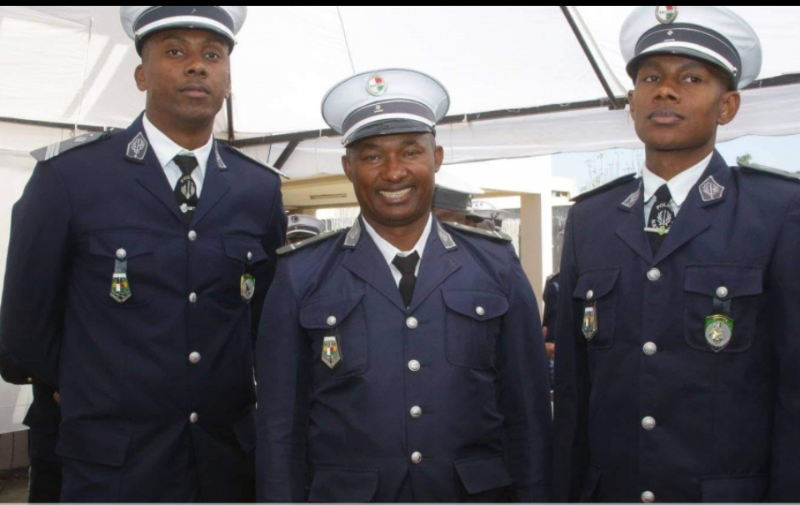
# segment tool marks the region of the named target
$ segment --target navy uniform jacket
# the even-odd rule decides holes
[[[347,234],[329,234],[282,258],[265,306],[258,341],[258,443],[257,460],[258,498],[270,501],[386,502],[396,500],[408,477],[416,502],[458,501],[479,493],[516,484],[517,497],[524,502],[548,500],[551,421],[545,354],[535,296],[510,244],[493,231],[481,236],[452,227],[443,227],[435,219],[419,270],[411,307],[406,309],[386,261],[358,220]],[[335,334],[341,349],[341,361],[333,370],[320,360],[324,338]],[[414,452],[421,461],[411,462]]]
[[[37,165],[20,201],[14,206],[0,326],[5,345],[23,366],[61,393],[63,419],[57,451],[64,463],[63,499],[67,501],[183,501],[187,500],[234,501],[247,496],[248,490],[239,482],[250,471],[255,447],[253,360],[253,340],[262,302],[274,274],[276,249],[283,244],[286,224],[277,174],[216,142],[208,161],[202,194],[189,230],[184,224],[173,191],[143,131],[141,117],[127,130],[84,137],[83,144]],[[132,298],[120,304],[109,296],[119,250],[124,249]],[[256,295],[249,306],[240,295],[240,279],[247,270],[256,276]]]
[[[570,211],[562,260],[556,355],[554,500],[583,499],[618,502],[642,501],[642,493],[651,492],[657,502],[699,501],[800,501],[800,232],[800,186],[791,175],[780,176],[751,168],[729,168],[716,152],[708,168],[682,205],[675,222],[654,258],[645,234],[640,180],[628,177],[578,202]],[[729,303],[734,326],[729,346],[716,353],[706,341],[705,318],[715,313],[715,298]],[[582,332],[585,307],[596,302],[597,333],[588,343]]]

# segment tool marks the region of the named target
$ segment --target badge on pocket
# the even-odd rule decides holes
[[[331,369],[335,368],[340,362],[342,358],[337,335],[330,335],[324,337],[322,348],[321,357],[322,361]]]
[[[240,282],[240,294],[242,299],[245,303],[249,303],[252,299],[255,293],[256,280],[254,276],[248,273],[247,273],[241,277]]]
[[[591,341],[598,331],[596,302],[585,306],[582,327],[582,331],[587,341]]]
[[[131,291],[127,275],[127,261],[123,261],[115,260],[115,271],[112,277],[112,282],[110,296],[118,303],[125,303],[131,296]]]
[[[722,351],[730,344],[732,336],[734,324],[733,319],[725,315],[713,315],[706,318],[705,323],[705,337],[707,342],[713,351],[718,352]]]

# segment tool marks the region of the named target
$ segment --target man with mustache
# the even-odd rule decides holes
[[[724,7],[663,7],[636,8],[622,27],[621,46],[635,88],[629,93],[630,113],[647,155],[641,179],[628,176],[579,197],[570,214],[564,242],[556,340],[554,499],[623,502],[719,502],[800,501],[800,310],[800,186],[796,176],[756,166],[729,167],[714,147],[718,127],[733,122],[742,100],[739,91],[756,78],[762,65],[759,38],[746,21]]]
[[[311,238],[293,250],[284,249],[265,307],[258,338],[258,497],[265,501],[364,502],[548,501],[551,416],[545,354],[536,299],[507,235],[439,222],[431,213],[436,173],[443,162],[443,149],[435,143],[435,123],[446,114],[450,98],[441,83],[416,71],[393,69],[358,74],[335,86],[323,100],[323,118],[342,136],[346,151],[341,163],[354,188],[362,213],[350,229]]]
[[[228,502],[254,500],[255,392],[253,377],[253,345],[261,308],[275,270],[275,250],[284,244],[286,221],[281,202],[279,176],[272,170],[213,140],[213,122],[230,91],[230,54],[246,14],[245,6],[122,6],[122,22],[143,60],[133,73],[137,87],[147,94],[146,110],[127,130],[85,135],[33,153],[40,161],[14,210],[0,326],[4,345],[35,378],[60,392],[63,418],[57,450],[63,464],[62,501],[184,502],[189,501]]]

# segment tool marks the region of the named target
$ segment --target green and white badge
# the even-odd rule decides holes
[[[733,319],[724,315],[713,315],[706,318],[705,323],[705,337],[707,342],[713,351],[719,352],[725,349],[731,341],[734,325]]]
[[[132,296],[127,274],[127,261],[115,260],[115,271],[112,277],[112,282],[110,296],[118,303],[124,303]]]
[[[598,329],[596,303],[591,303],[585,307],[582,327],[582,331],[587,341],[591,341],[596,336]]]
[[[248,273],[241,277],[240,282],[240,294],[242,299],[245,303],[249,303],[252,299],[255,293],[256,280],[254,276]]]

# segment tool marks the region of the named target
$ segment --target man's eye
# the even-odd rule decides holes
[[[182,54],[183,53],[179,50],[177,49],[169,49],[171,50],[167,50],[167,54],[171,56],[178,56]]]
[[[649,75],[641,79],[645,82],[658,82],[659,78],[658,76],[654,75]]]
[[[696,76],[687,76],[683,79],[685,82],[698,83],[702,82],[702,79]]]
[[[207,57],[211,58],[212,59],[220,59],[223,57],[217,52],[209,52],[208,54],[207,52]]]

